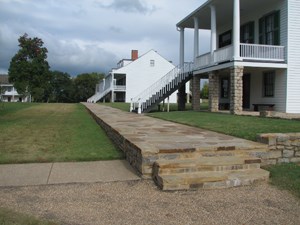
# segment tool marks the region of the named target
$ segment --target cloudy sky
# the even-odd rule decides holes
[[[176,29],[176,23],[201,5],[206,0],[88,0],[0,0],[0,73],[6,73],[11,59],[18,50],[18,38],[25,33],[32,37],[39,37],[44,41],[44,45],[48,50],[48,61],[52,70],[57,70],[74,75],[85,72],[108,72],[120,59],[130,58],[131,50],[136,48],[141,55],[152,49],[156,50],[163,56],[177,65],[179,56],[179,33]],[[192,60],[193,52],[193,30],[186,30],[186,61]],[[208,51],[207,34],[200,39],[200,52]]]

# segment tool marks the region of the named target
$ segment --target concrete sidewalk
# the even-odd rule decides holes
[[[112,161],[81,162],[44,163],[17,164],[0,165],[0,186],[17,186],[38,185],[55,184],[78,183],[103,182],[137,180],[141,179],[132,168],[126,160],[114,160]]]

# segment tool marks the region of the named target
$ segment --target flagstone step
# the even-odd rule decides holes
[[[264,158],[265,155],[269,154],[269,149],[267,148],[262,148],[258,149],[245,149],[239,150],[241,149],[233,150],[228,150],[226,151],[222,150],[216,151],[218,150],[203,150],[187,151],[189,150],[183,151],[179,151],[177,152],[173,150],[174,151],[170,151],[164,150],[165,151],[159,153],[158,155],[158,159],[161,160],[167,160],[182,159],[200,157],[219,157],[234,156],[249,157]]]
[[[192,158],[169,160],[158,160],[154,163],[153,168],[153,174],[164,174],[185,173],[203,171],[218,171],[235,170],[258,169],[260,168],[261,159],[259,158],[242,157],[232,156],[224,156],[222,157],[204,157]]]
[[[269,172],[262,169],[250,169],[248,170],[226,171],[201,171],[189,173],[167,174],[156,174],[153,178],[156,183],[161,189],[166,191],[185,190],[202,188],[205,189],[228,188],[233,187],[250,185],[255,183],[268,181],[269,177]]]

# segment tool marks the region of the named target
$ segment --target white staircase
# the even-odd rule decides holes
[[[87,102],[91,103],[95,103],[104,97],[110,92],[113,90],[112,79],[112,77],[110,76],[108,76],[99,83],[96,87],[96,93],[88,99],[87,98]]]
[[[192,77],[193,69],[193,63],[186,63],[182,66],[178,66],[169,72],[163,77],[141,93],[139,95],[132,99],[130,109],[131,112],[136,112],[140,114],[148,112],[156,106],[162,101],[169,96],[174,92],[182,85],[189,81]]]

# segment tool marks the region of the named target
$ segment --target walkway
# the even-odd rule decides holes
[[[36,185],[57,184],[76,183],[105,182],[118,181],[139,180],[140,178],[128,163],[126,160],[114,160],[112,161],[82,162],[49,163],[18,164],[0,165],[0,186],[19,186]]]
[[[99,104],[87,103],[83,103],[91,113],[99,124],[105,129],[108,135],[118,147],[124,151],[126,158],[135,169],[144,177],[149,178],[155,176],[154,172],[161,173],[160,166],[156,166],[158,170],[153,170],[156,164],[162,163],[164,168],[168,167],[172,168],[177,167],[176,173],[185,171],[183,175],[180,175],[180,179],[186,183],[188,179],[194,180],[194,173],[200,171],[194,171],[195,168],[203,171],[203,167],[207,168],[211,171],[214,170],[231,171],[222,174],[222,178],[217,174],[212,174],[220,180],[232,175],[232,170],[251,168],[259,169],[249,171],[251,175],[260,173],[259,165],[260,159],[252,157],[258,157],[266,153],[267,149],[266,145],[234,137],[218,133],[179,124],[158,119],[133,113],[126,112]],[[190,172],[193,174],[187,178],[186,171]],[[250,166],[249,166],[247,162],[259,164]],[[269,177],[267,173],[264,173],[263,178]],[[189,159],[189,161],[182,162],[182,159]],[[205,166],[201,163],[207,160]],[[246,176],[248,181],[248,174],[242,174]],[[234,179],[238,179],[234,173]],[[167,159],[167,162],[160,162]],[[168,174],[172,172],[168,169]],[[226,184],[235,185],[227,182]]]

